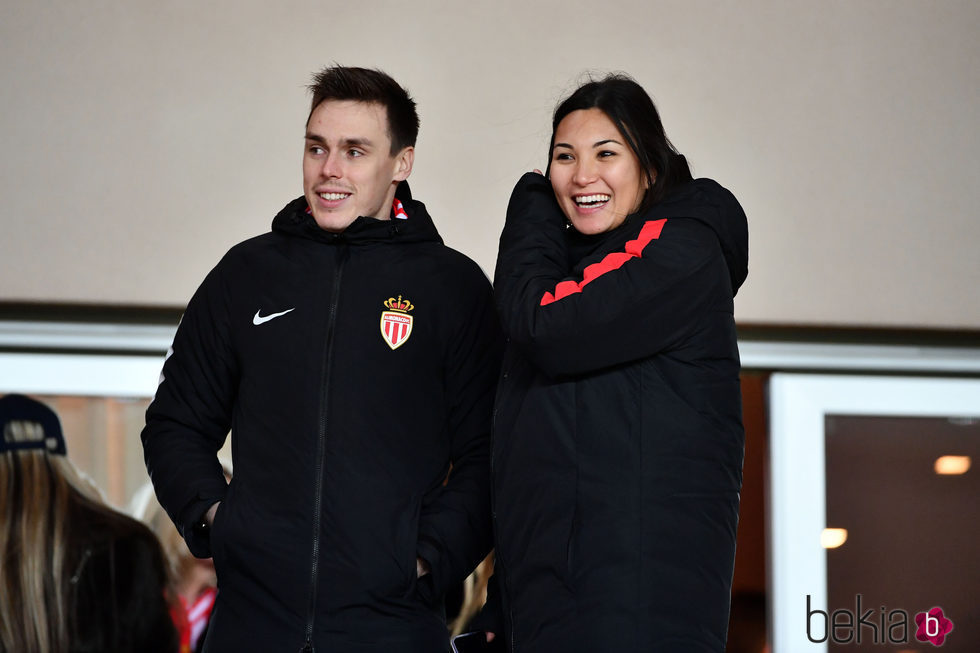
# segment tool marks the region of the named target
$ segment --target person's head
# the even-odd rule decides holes
[[[388,220],[397,185],[411,174],[419,123],[415,103],[406,91],[388,75],[380,71],[353,67],[331,66],[316,74],[309,88],[313,95],[306,127],[303,167],[304,193],[314,219],[323,230],[341,232],[359,216]]]
[[[576,230],[588,234],[601,233],[618,227],[627,216],[660,200],[677,185],[692,178],[685,158],[677,152],[666,136],[659,114],[652,100],[640,85],[627,75],[618,73],[585,83],[559,104],[554,113],[547,173],[561,208]]]

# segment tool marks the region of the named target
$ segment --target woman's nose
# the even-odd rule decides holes
[[[586,186],[596,180],[597,173],[597,168],[591,161],[581,161],[576,163],[576,166],[573,175],[573,182],[579,186]]]

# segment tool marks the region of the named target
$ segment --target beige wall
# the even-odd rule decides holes
[[[980,209],[980,4],[972,0],[721,1],[521,2],[230,2],[41,2],[6,7],[0,29],[0,198],[0,299],[183,306],[205,273],[232,243],[266,230],[275,211],[301,192],[300,160],[310,72],[329,62],[382,67],[408,87],[418,99],[423,121],[412,184],[416,195],[427,203],[447,241],[491,271],[509,190],[522,171],[543,164],[552,107],[586,69],[629,71],[653,94],[672,140],[692,160],[697,175],[714,177],[737,193],[750,217],[750,277],[736,303],[739,320],[753,322],[980,328]]]

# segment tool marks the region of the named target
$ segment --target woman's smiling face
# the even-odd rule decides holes
[[[593,108],[573,111],[562,119],[555,131],[554,146],[551,154],[550,179],[556,198],[564,213],[577,231],[588,235],[606,232],[620,226],[627,216],[636,211],[642,202],[648,183],[638,158],[610,118],[600,109]]]

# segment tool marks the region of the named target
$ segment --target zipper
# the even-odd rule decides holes
[[[500,586],[503,597],[513,596],[507,583],[505,571],[506,565],[499,547],[495,547],[494,574],[496,575],[498,565],[500,574]],[[491,448],[491,457],[490,461],[491,471],[491,482],[490,486],[492,509],[491,513],[494,531],[497,532],[495,467],[496,453],[494,444]],[[516,650],[515,632],[513,610],[508,599],[508,612],[510,624],[510,638],[508,650],[512,653]],[[505,352],[501,372],[501,381],[506,380],[509,373],[510,357]],[[496,430],[497,406],[495,405],[492,412],[491,427],[491,434],[495,434]],[[492,436],[492,443],[496,443],[496,437]],[[509,347],[510,338],[506,338]]]
[[[321,516],[323,497],[323,471],[329,412],[329,391],[333,357],[332,357],[342,275],[348,256],[347,245],[342,243],[338,247],[338,256],[329,305],[325,352],[322,367],[322,393],[320,405],[319,427],[315,476],[311,562],[311,578],[308,615],[305,632],[305,643],[302,652],[313,653],[313,638],[318,580]]]
[[[508,650],[512,653],[516,650],[515,624],[512,605],[509,597],[513,596],[510,591],[510,587],[505,574],[506,564],[498,547],[495,551],[495,567],[499,566],[499,571],[501,575],[500,581],[500,587],[503,595],[502,598],[507,598],[507,615],[509,618],[509,634]],[[495,510],[493,516],[496,522]]]

